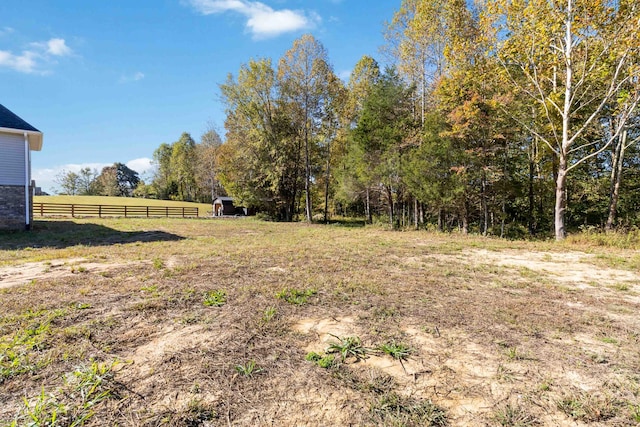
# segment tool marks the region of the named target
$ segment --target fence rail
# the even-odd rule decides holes
[[[105,205],[75,204],[44,203],[33,202],[33,214],[40,216],[95,216],[102,217],[106,216],[117,217],[180,217],[184,218],[189,217],[198,217],[198,207],[143,206]]]

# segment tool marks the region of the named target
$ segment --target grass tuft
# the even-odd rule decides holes
[[[538,425],[539,421],[534,416],[530,414],[522,407],[509,402],[496,410],[494,414],[494,419],[498,425],[505,427],[528,427]]]
[[[328,347],[326,350],[327,353],[340,353],[341,361],[344,362],[349,358],[353,358],[357,361],[367,358],[367,354],[371,351],[364,347],[361,342],[360,338],[348,336],[349,337],[341,337],[331,334],[334,338],[338,339],[338,342],[330,342]]]
[[[391,342],[380,345],[377,349],[383,353],[388,355],[397,360],[406,360],[410,355],[412,351],[410,347],[404,344],[393,341]]]
[[[226,296],[226,292],[222,290],[212,290],[214,291],[209,291],[204,294],[204,299],[203,304],[209,307],[213,306],[218,307],[222,306],[227,302]]]
[[[254,360],[249,360],[246,364],[242,365],[236,365],[235,368],[236,371],[243,376],[248,377],[253,377],[253,375],[263,372],[263,369],[259,368]]]
[[[443,427],[448,425],[446,413],[443,409],[436,405],[430,400],[420,400],[402,397],[393,392],[385,394],[373,402],[370,407],[370,413],[372,417],[372,421],[378,425],[407,426],[426,426]]]
[[[303,305],[307,303],[309,298],[317,294],[317,290],[313,289],[300,290],[296,289],[284,289],[276,294],[276,298],[282,299],[291,304],[298,305]]]

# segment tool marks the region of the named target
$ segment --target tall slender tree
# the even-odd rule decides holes
[[[294,41],[293,45],[279,61],[278,70],[278,77],[281,93],[281,99],[289,113],[293,125],[302,143],[304,151],[304,173],[305,215],[308,222],[312,221],[312,198],[311,193],[312,171],[312,156],[317,147],[318,137],[320,133],[322,124],[322,118],[326,115],[325,111],[330,102],[328,98],[331,92],[329,86],[333,72],[328,60],[327,52],[323,45],[309,33]]]

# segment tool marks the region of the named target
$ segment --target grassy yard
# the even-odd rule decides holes
[[[37,220],[31,233],[0,233],[0,425],[46,425],[55,417],[57,425],[184,426],[301,426],[555,426],[598,425],[637,426],[640,422],[640,252],[582,243],[518,242],[469,236],[389,231],[373,227],[268,223],[249,219],[227,220],[202,219]]]

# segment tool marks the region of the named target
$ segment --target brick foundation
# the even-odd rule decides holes
[[[25,204],[25,186],[16,186],[0,185],[0,229],[9,230],[24,230],[26,227]]]

